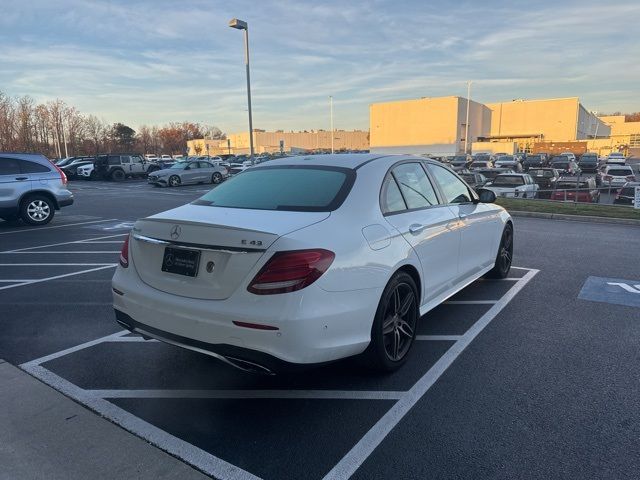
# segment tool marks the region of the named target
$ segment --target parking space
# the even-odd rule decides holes
[[[570,452],[584,444],[590,458],[615,455],[605,444],[630,450],[639,417],[632,410],[634,387],[621,394],[638,365],[633,356],[640,328],[634,294],[640,279],[625,270],[634,256],[615,251],[605,259],[597,255],[603,239],[613,234],[621,241],[640,248],[634,227],[597,226],[516,218],[516,265],[505,280],[478,280],[423,317],[418,327],[416,344],[407,364],[395,374],[381,375],[367,371],[354,359],[303,372],[272,377],[249,375],[227,367],[211,357],[124,332],[114,321],[109,284],[123,239],[135,219],[191,201],[210,189],[206,186],[178,188],[175,195],[136,181],[114,184],[97,182],[73,184],[78,203],[43,229],[0,224],[0,301],[2,312],[0,343],[3,358],[130,432],[215,478],[423,478],[432,474],[436,478],[517,477],[520,460],[556,477],[567,457],[548,453],[544,438],[551,438],[559,451]],[[617,473],[634,471],[640,460],[636,454],[616,461]],[[576,478],[593,478],[598,473],[578,454],[584,468]],[[585,427],[580,420],[583,416],[600,419]],[[609,387],[598,391],[604,377]],[[618,424],[618,429],[606,429],[605,424]]]
[[[25,370],[116,423],[216,478],[248,477],[254,475],[265,478],[347,478],[375,448],[475,337],[514,297],[537,274],[535,269],[513,269],[512,277],[501,281],[483,280],[476,282],[422,319],[417,336],[418,342],[408,364],[397,374],[382,376],[368,372],[352,359],[302,373],[272,377],[241,374],[206,356],[154,341],[147,341],[123,331],[21,364]],[[317,452],[311,460],[300,461],[304,451],[311,449]]]

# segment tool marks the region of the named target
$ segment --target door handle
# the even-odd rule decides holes
[[[24,180],[28,180],[29,177],[26,177],[23,176],[19,177],[15,177],[15,180],[23,181]]]
[[[409,232],[412,234],[417,234],[423,231],[426,227],[426,225],[418,224],[411,224],[409,227]]]

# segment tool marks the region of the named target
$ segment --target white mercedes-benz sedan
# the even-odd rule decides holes
[[[216,357],[243,370],[270,374],[302,365],[323,363],[361,354],[368,364],[386,372],[402,366],[411,351],[420,317],[481,276],[504,277],[509,273],[513,250],[513,224],[506,210],[494,204],[495,193],[482,189],[478,195],[450,169],[430,159],[394,155],[347,154],[292,157],[272,161],[253,167],[220,185],[192,203],[137,221],[123,246],[120,261],[112,283],[116,321],[132,332]]]

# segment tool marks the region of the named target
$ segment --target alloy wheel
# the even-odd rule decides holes
[[[49,217],[51,213],[51,209],[50,205],[46,202],[40,199],[31,201],[28,205],[26,210],[28,217],[35,222],[41,222],[45,220]]]
[[[502,271],[506,271],[510,268],[512,260],[513,250],[513,233],[511,228],[506,228],[503,233],[500,251],[500,267]]]
[[[412,287],[406,283],[400,283],[395,287],[388,300],[383,323],[383,335],[385,352],[390,360],[394,361],[398,361],[402,360],[409,350],[413,341],[415,327],[417,318],[416,309],[416,298]]]

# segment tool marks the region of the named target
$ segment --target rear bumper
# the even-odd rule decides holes
[[[74,203],[74,199],[72,195],[71,197],[59,198],[57,201],[59,207],[64,207],[72,205]]]
[[[121,293],[113,292],[113,305],[121,322],[161,340],[205,353],[228,356],[265,365],[269,368],[288,369],[288,364],[315,364],[329,362],[363,352],[369,344],[371,327],[383,288],[343,292],[326,292],[315,284],[299,291],[281,295],[259,296],[250,294],[242,284],[233,295],[225,300],[202,300],[175,295],[155,289],[141,281],[133,263],[126,269],[118,267],[113,279],[113,288]],[[234,325],[236,321],[273,326],[278,330],[261,330]]]

